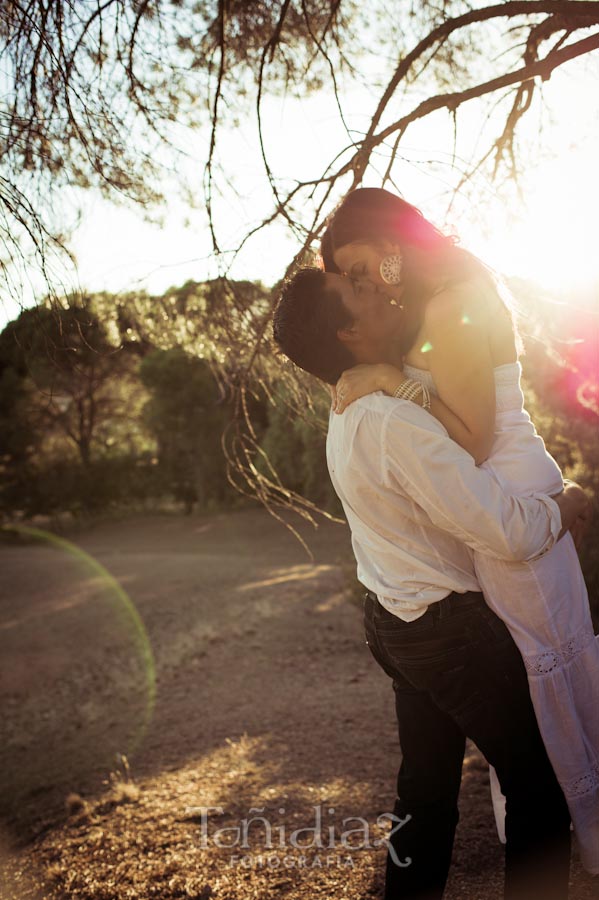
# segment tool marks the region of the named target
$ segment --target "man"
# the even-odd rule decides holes
[[[449,437],[441,424],[417,405],[375,393],[353,403],[342,416],[331,415],[327,443],[328,469],[350,525],[360,581],[368,588],[364,607],[367,641],[373,656],[393,680],[402,756],[397,782],[396,819],[387,859],[385,898],[441,899],[448,873],[458,812],[457,803],[466,736],[472,739],[496,769],[506,799],[506,897],[510,900],[563,900],[567,895],[570,846],[569,813],[540,737],[530,698],[524,663],[506,627],[485,604],[475,577],[470,547],[510,561],[533,559],[547,551],[584,510],[587,501],[578,487],[569,485],[559,497],[518,498],[504,495],[495,480]],[[282,350],[294,363],[333,386],[343,370],[357,364],[384,362],[402,366],[402,319],[398,307],[377,290],[357,290],[351,279],[306,268],[285,285],[274,315],[274,338]]]

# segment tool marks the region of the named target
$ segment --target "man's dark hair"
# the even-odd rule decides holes
[[[344,305],[339,291],[325,288],[325,274],[322,270],[310,267],[302,269],[284,284],[274,313],[273,328],[274,340],[285,355],[301,368],[328,383],[334,385],[345,370],[356,364],[352,353],[338,340],[337,331],[352,322],[352,317]]]

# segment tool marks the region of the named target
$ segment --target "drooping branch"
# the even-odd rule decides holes
[[[419,60],[429,48],[445,40],[454,33],[467,27],[497,18],[508,18],[548,13],[553,16],[560,13],[566,14],[570,22],[573,17],[579,21],[577,27],[584,27],[585,22],[590,26],[599,22],[599,3],[585,0],[578,2],[566,0],[513,0],[483,8],[478,8],[458,17],[448,19],[432,30],[402,59],[382,96],[372,117],[371,124],[365,136],[366,143],[376,130],[383,114],[401,82],[406,78],[415,62]]]
[[[508,2],[477,10],[443,23],[424,38],[401,61],[376,108],[366,132],[360,142],[353,142],[337,155],[345,160],[336,167],[331,167],[318,178],[297,182],[284,198],[274,187],[275,211],[264,223],[274,221],[279,215],[289,220],[291,202],[301,195],[313,200],[316,189],[323,189],[325,199],[318,204],[309,222],[303,219],[304,239],[286,274],[301,260],[324,226],[325,203],[343,176],[352,176],[350,189],[359,186],[371,162],[372,152],[391,137],[395,136],[392,157],[384,177],[390,177],[393,161],[409,126],[441,109],[446,109],[454,115],[454,127],[457,128],[456,112],[463,103],[487,96],[500,96],[507,89],[515,88],[515,97],[501,134],[492,147],[482,153],[481,158],[473,164],[471,171],[483,164],[492,152],[496,153],[495,173],[502,155],[507,150],[514,160],[513,138],[517,124],[531,107],[536,77],[547,80],[555,69],[571,60],[599,49],[599,32],[563,46],[564,42],[577,30],[599,22],[599,3]],[[377,128],[390,101],[417,61],[459,29],[494,18],[532,15],[549,14],[549,18],[530,24],[523,56],[524,65],[517,67],[458,91],[435,93],[419,103],[409,112],[382,128]],[[259,493],[263,502],[285,504],[274,472],[272,477],[262,474],[259,479]],[[242,457],[231,454],[230,461],[238,475],[245,477],[247,489],[251,491],[257,482],[256,475],[247,465],[247,444]],[[257,338],[255,350],[244,372],[244,377],[250,377],[253,364],[258,360],[266,329],[262,328]],[[544,57],[539,58],[539,47],[559,30],[565,32]],[[291,396],[290,409],[297,415],[297,401]],[[273,185],[273,175],[269,168],[269,182]],[[468,178],[469,172],[464,172],[461,182]],[[263,226],[257,225],[252,234]]]
[[[567,61],[599,49],[599,31],[586,38],[550,53],[544,58],[514,71],[506,73],[483,83],[462,91],[437,95],[422,102],[410,113],[385,128],[371,139],[366,152],[370,152],[392,134],[402,128],[404,132],[408,125],[440,109],[454,110],[467,101],[495,92],[505,87],[515,84],[523,84],[537,77],[547,80],[555,69]],[[344,167],[344,172],[353,169],[358,172],[364,168],[364,144],[361,154],[357,156]]]
[[[397,134],[393,154],[397,153],[400,141],[411,124],[441,109],[453,112],[470,100],[497,93],[504,88],[518,85],[517,95],[502,133],[495,144],[498,154],[513,134],[516,124],[530,107],[535,77],[547,80],[555,69],[569,61],[599,48],[599,34],[596,33],[564,47],[558,45],[542,59],[531,58],[531,44],[527,44],[527,55],[530,61],[521,67],[461,91],[438,94],[424,100],[411,111],[377,133],[375,123],[379,120],[390,97],[391,84],[397,89],[398,79],[394,77],[374,115],[368,130],[358,147],[346,162],[334,171],[319,178],[300,182],[283,198],[276,192],[276,210],[251,232],[252,235],[281,215],[289,219],[288,206],[303,189],[312,188],[310,198],[317,187],[327,184],[327,196],[331,193],[335,183],[350,172],[354,177],[349,189],[357,187],[362,180],[374,150],[392,135]],[[513,15],[521,14],[524,7],[546,7],[545,11],[570,5],[562,3],[544,3],[540,0],[529,2],[515,2],[476,11],[497,16],[508,7],[514,7]],[[415,60],[434,42],[432,38],[424,41],[402,61],[396,73],[404,77]],[[574,3],[576,15],[581,15],[580,7],[594,7],[593,11],[585,12],[585,23],[591,20],[599,22],[599,3]],[[310,228],[298,256],[303,254],[315,236],[321,231],[323,223],[315,221]],[[560,24],[552,19],[552,29],[546,29],[545,36],[555,32]],[[356,144],[352,143],[337,155],[346,155]],[[461,18],[463,27],[464,21],[472,22],[473,12]],[[447,35],[440,25],[436,40]],[[542,37],[539,33],[534,50]],[[269,180],[273,177],[269,169]]]
[[[458,187],[483,166],[496,176],[517,171],[519,125],[536,103],[535,79],[547,79],[555,69],[599,48],[599,34],[586,31],[599,24],[599,0],[508,0],[470,9],[464,0],[446,0],[443,4],[395,4],[396,21],[389,23],[388,4],[380,0],[367,4],[370,29],[360,27],[364,6],[358,0],[97,0],[93,5],[74,0],[0,3],[0,54],[6,78],[12,79],[0,120],[0,239],[4,242],[2,273],[7,292],[18,293],[8,277],[20,251],[36,258],[49,286],[58,282],[49,264],[49,247],[66,247],[55,217],[62,187],[100,190],[106,197],[127,199],[146,211],[165,200],[167,177],[177,173],[178,149],[171,137],[178,127],[189,128],[198,148],[196,171],[203,171],[204,204],[214,252],[226,273],[260,231],[281,221],[296,239],[292,260],[281,260],[281,275],[308,259],[332,206],[350,188],[377,172],[377,155],[389,151],[382,178],[391,181],[411,126],[443,109],[453,115],[453,166]],[[211,362],[224,389],[238,396],[238,429],[226,444],[236,480],[263,499],[311,508],[286,491],[265,459],[259,467],[259,432],[252,428],[251,404],[246,401],[254,390],[271,396],[279,378],[287,388],[287,402],[295,417],[312,410],[309,384],[288,367],[277,368],[269,345],[269,303],[243,304],[231,283],[226,305],[210,312],[236,365],[229,365],[216,351]],[[264,109],[268,100],[291,91],[297,99],[320,89],[332,98],[343,129],[320,170],[301,180],[278,172]],[[259,142],[260,167],[270,206],[227,247],[221,232],[219,194],[238,198],[245,187],[220,153],[233,122],[255,125]],[[468,102],[487,98],[481,117],[488,124],[483,146],[476,146],[461,169],[456,145],[461,126],[458,110]],[[350,92],[355,85],[369,87],[370,104],[357,112],[366,115],[366,123],[353,128]],[[489,53],[483,37],[505,26],[499,55]],[[484,114],[489,108],[502,104],[500,117],[489,123]],[[376,58],[376,76],[364,61]]]
[[[216,145],[216,141],[219,118],[219,104],[221,99],[222,85],[225,69],[225,26],[226,0],[219,0],[218,8],[219,20],[218,32],[219,36],[219,50],[220,54],[216,88],[213,103],[209,153],[205,171],[205,193],[208,218],[214,252],[220,253],[215,231],[212,203],[212,189],[213,185],[212,172],[213,157]]]

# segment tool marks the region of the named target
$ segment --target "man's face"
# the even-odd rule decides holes
[[[381,288],[363,279],[356,279],[331,273],[325,273],[326,288],[334,290],[341,295],[342,302],[354,321],[348,329],[348,334],[340,335],[340,340],[346,342],[359,362],[394,362],[401,353],[401,340],[403,332],[402,310],[396,300]]]
[[[439,285],[431,268],[431,261],[427,257],[427,252],[407,244],[402,246],[393,242],[383,240],[377,244],[364,241],[356,241],[345,245],[335,250],[334,262],[344,274],[377,287],[403,306],[402,325],[400,340],[403,352],[407,352],[415,339],[421,325],[423,298],[429,296]],[[388,255],[398,255],[401,260],[401,280],[399,284],[386,284],[382,277],[380,269],[382,260]]]

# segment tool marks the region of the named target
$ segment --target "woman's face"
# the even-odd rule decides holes
[[[338,248],[333,255],[334,262],[341,272],[359,280],[368,280],[378,287],[383,287],[388,295],[398,299],[401,292],[401,286],[386,283],[382,277],[380,269],[382,260],[387,256],[396,255],[403,256],[399,245],[391,242],[372,243],[359,241],[355,241]]]
[[[422,299],[430,294],[437,286],[436,279],[430,270],[430,265],[426,265],[426,253],[409,245],[401,246],[390,241],[375,243],[356,241],[338,248],[333,255],[334,262],[343,273],[376,289],[394,301],[402,311],[402,318],[404,353],[416,338],[422,323]],[[388,284],[383,280],[380,270],[381,262],[384,258],[396,254],[401,257],[401,282],[397,284]]]

